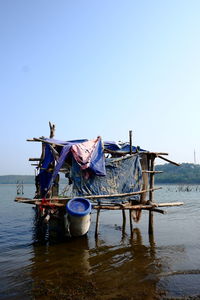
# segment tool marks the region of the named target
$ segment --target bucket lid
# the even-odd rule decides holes
[[[66,209],[68,213],[74,216],[84,216],[90,213],[91,211],[91,204],[89,200],[84,198],[74,198],[70,200],[69,200],[66,206]]]

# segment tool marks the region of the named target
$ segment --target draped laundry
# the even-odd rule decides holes
[[[100,137],[96,138],[98,139],[87,141],[83,140],[80,144],[80,141],[63,142],[63,146],[58,159],[55,166],[53,173],[49,172],[48,168],[52,160],[53,155],[50,150],[50,146],[46,143],[45,152],[45,157],[43,162],[44,168],[40,172],[39,176],[42,194],[45,194],[51,188],[56,177],[63,165],[70,156],[70,153],[82,170],[85,170],[85,177],[89,177],[90,173],[95,174],[99,176],[105,176],[106,174],[105,165],[105,161],[103,153],[103,149],[102,142]],[[55,141],[52,139],[46,139],[46,141]],[[47,179],[43,178],[46,173]],[[56,143],[61,144],[57,140]]]

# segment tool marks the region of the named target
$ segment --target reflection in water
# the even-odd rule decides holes
[[[0,299],[18,300],[41,299],[128,299],[164,299],[165,295],[160,294],[159,289],[164,290],[168,299],[200,299],[197,295],[200,295],[200,265],[199,256],[200,246],[199,233],[200,229],[199,206],[199,192],[193,192],[187,193],[168,191],[166,186],[158,194],[158,202],[169,202],[169,194],[172,201],[184,201],[185,205],[181,208],[171,208],[166,216],[155,215],[155,242],[153,236],[147,236],[147,220],[144,213],[140,223],[133,231],[133,238],[130,239],[129,221],[126,225],[127,229],[123,236],[121,231],[122,217],[120,213],[112,212],[112,219],[109,213],[102,213],[98,240],[94,239],[95,227],[94,221],[87,236],[82,238],[67,240],[62,233],[62,226],[56,228],[56,222],[52,222],[42,228],[35,221],[32,232],[33,210],[27,205],[12,203],[16,193],[16,186],[0,185],[1,206],[0,259]],[[34,191],[34,186],[24,186],[30,189],[30,197]],[[48,230],[49,225],[51,230],[49,235]],[[95,214],[91,216],[95,219]]]
[[[155,295],[158,295],[157,286],[158,279],[156,275],[161,271],[161,262],[155,258],[155,243],[153,243],[148,246],[143,245],[140,229],[136,228],[133,231],[132,239],[126,239],[123,237],[121,245],[114,246],[110,247],[105,244],[90,251],[91,274],[95,274],[95,277],[98,282],[98,286],[101,286],[101,295],[103,299],[112,299],[111,296],[115,299],[141,299],[153,299]]]
[[[35,213],[33,225],[33,242],[35,243],[44,244],[49,243],[49,244],[61,242],[66,240],[65,233],[64,222],[64,218],[61,218],[63,217],[59,215],[56,217],[50,218],[49,222],[45,222],[43,217],[41,217],[38,213],[37,209],[35,209]]]
[[[35,299],[43,299],[43,297],[62,297],[65,299],[154,299],[162,298],[163,294],[158,287],[162,287],[160,283],[161,276],[168,270],[168,261],[161,256],[157,255],[158,248],[155,243],[153,235],[149,235],[149,243],[145,245],[139,228],[134,228],[130,236],[123,231],[119,245],[113,237],[120,232],[117,225],[109,227],[109,240],[106,241],[98,236],[94,237],[94,228],[89,236],[71,239],[65,237],[63,224],[57,219],[51,219],[48,225],[44,223],[36,216],[34,224],[33,237],[34,242],[31,275],[33,284],[31,293]],[[184,251],[181,246],[179,250],[176,246],[175,250],[167,248],[167,252],[173,252],[180,253]],[[107,228],[109,226],[102,225],[102,230]]]
[[[155,243],[152,236],[148,246],[143,244],[141,233],[137,227],[133,231],[132,238],[123,235],[120,244],[109,245],[102,239],[96,238],[93,248],[89,244],[89,240],[87,236],[80,238],[66,240],[62,243],[52,244],[52,238],[51,234],[47,237],[47,227],[39,230],[38,232],[37,223],[35,223],[34,237],[36,242],[33,247],[33,253],[31,275],[33,283],[32,290],[32,294],[35,299],[48,299],[48,297],[62,297],[65,299],[152,299],[160,294],[156,287],[159,280],[158,275],[162,270],[162,264],[160,259],[156,258]],[[60,239],[60,230],[53,235],[55,241],[56,237]]]
[[[90,268],[88,237],[84,236],[80,238],[68,240],[64,243],[44,246],[45,245],[35,244],[33,248],[34,252],[34,255],[32,259],[32,271],[31,275],[33,280],[32,295],[37,299],[43,296],[56,298],[61,297],[64,299],[83,299],[81,298],[88,299],[94,296],[95,288],[93,280],[90,277]]]

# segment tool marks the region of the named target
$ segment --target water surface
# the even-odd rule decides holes
[[[134,223],[133,237],[131,238],[127,213],[126,231],[123,236],[121,229],[122,221],[121,211],[101,212],[99,233],[98,240],[94,237],[96,213],[92,213],[92,224],[88,235],[81,238],[56,242],[57,236],[56,231],[53,235],[43,237],[39,242],[35,225],[35,212],[32,205],[15,203],[16,185],[0,185],[0,254],[0,299],[146,299],[193,299],[200,294],[200,242],[199,235],[200,229],[199,210],[200,190],[198,186],[191,186],[189,191],[176,186],[163,186],[162,190],[155,192],[156,202],[167,202],[182,201],[186,204],[182,207],[165,208],[169,214],[163,215],[154,213],[154,236],[148,237],[148,211],[143,212],[139,223]],[[31,197],[34,193],[34,185],[24,185],[24,196]]]

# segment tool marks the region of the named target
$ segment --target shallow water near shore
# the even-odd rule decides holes
[[[39,240],[36,237],[35,212],[31,205],[15,203],[16,185],[0,185],[0,222],[1,226],[0,237],[0,299],[146,299],[196,299],[200,294],[200,239],[199,235],[200,229],[200,220],[199,216],[200,204],[200,191],[199,186],[191,186],[188,191],[175,185],[164,185],[163,189],[155,192],[155,202],[166,202],[183,201],[185,206],[166,208],[168,214],[162,215],[154,212],[154,236],[148,237],[148,212],[144,211],[139,223],[133,223],[133,235],[131,239],[128,212],[127,217],[126,232],[122,236],[122,216],[120,211],[102,211],[100,215],[99,235],[96,240],[94,234],[96,213],[92,212],[92,222],[90,230],[86,237],[68,240],[58,241],[56,233]],[[34,185],[24,185],[24,197],[30,197],[34,196]]]

